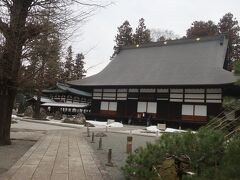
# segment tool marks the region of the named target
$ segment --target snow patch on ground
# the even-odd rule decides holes
[[[94,126],[95,127],[123,127],[123,124],[118,122],[113,122],[108,124],[107,122],[103,122],[97,121],[87,120],[86,122]]]
[[[53,118],[53,116],[47,116],[46,119],[48,120],[52,120]]]
[[[108,122],[103,122],[97,121],[87,120],[86,122],[94,126],[95,127],[106,127],[107,123]]]
[[[158,126],[148,126],[147,128],[146,126],[146,131],[148,132],[157,133],[155,132],[160,132],[160,130],[156,127]]]
[[[162,132],[174,133],[178,133],[187,132],[185,130],[181,130],[172,128],[167,128],[164,130],[160,130],[156,127],[158,126],[148,126],[147,128],[146,126],[146,131],[151,133]]]
[[[15,115],[13,115],[11,116],[13,120],[22,120],[22,117],[19,117]]]
[[[114,122],[106,125],[108,127],[118,127],[122,128],[123,126],[123,124],[118,122]]]
[[[167,129],[163,132],[173,132],[177,133],[182,132],[188,132],[184,130],[175,129],[171,128],[165,128]]]

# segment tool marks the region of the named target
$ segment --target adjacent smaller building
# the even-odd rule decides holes
[[[45,95],[41,97],[40,106],[47,110],[50,113],[54,113],[57,111],[59,111],[65,114],[76,114],[80,112],[85,112],[83,113],[89,112],[91,105],[91,93],[75,89],[72,88],[65,84],[59,83],[57,83],[56,87],[50,89],[46,89],[42,91],[43,95]],[[30,99],[27,100],[32,106],[34,108],[36,104],[37,100],[37,96],[35,96]]]
[[[57,83],[56,87],[50,89],[46,89],[42,91],[43,94],[51,99],[52,99],[57,102],[68,103],[90,103],[91,101],[91,93],[76,89],[70,87],[66,84],[61,83]]]

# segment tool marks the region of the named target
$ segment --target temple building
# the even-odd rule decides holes
[[[226,70],[229,62],[228,55],[228,40],[222,36],[209,37],[192,39],[183,39],[152,43],[138,46],[125,47],[121,48],[113,60],[109,63],[107,67],[97,74],[80,80],[70,81],[68,84],[73,88],[88,92],[92,94],[91,111],[90,116],[97,119],[116,119],[120,121],[127,122],[130,117],[133,124],[138,124],[145,123],[147,118],[151,118],[151,124],[164,123],[171,127],[187,127],[198,126],[207,123],[210,117],[215,116],[222,111],[222,99],[224,89],[234,83],[235,79],[232,72]]]

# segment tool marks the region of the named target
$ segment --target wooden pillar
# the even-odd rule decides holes
[[[206,103],[207,95],[207,88],[204,88],[204,103]]]
[[[125,112],[125,116],[128,116],[127,112],[128,106],[128,97],[129,89],[127,87],[127,93],[126,91],[127,95],[126,99]]]

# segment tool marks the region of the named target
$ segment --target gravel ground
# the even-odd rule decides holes
[[[12,140],[12,144],[11,145],[3,146],[0,147],[0,174],[1,174],[5,172],[12,166],[16,163],[16,161],[22,157],[28,150],[31,147],[35,144],[35,141],[25,140]]]
[[[58,126],[46,124],[35,123],[31,122],[22,121],[18,121],[18,123],[14,124],[11,125],[11,128],[14,129],[27,129],[40,131],[43,130],[59,130],[72,129],[74,128],[64,127]]]
[[[102,166],[106,167],[105,168],[108,172],[112,179],[116,180],[120,180],[125,179],[122,172],[121,168],[125,163],[126,158],[127,158],[126,148],[127,136],[130,134],[126,134],[114,132],[115,133],[108,132],[104,132],[107,136],[102,138],[103,150],[97,150],[98,148],[99,137],[95,137],[95,143],[91,143],[91,137],[86,137],[88,133],[84,132],[86,138],[89,143],[93,148],[96,155],[101,162]],[[152,137],[137,135],[132,135],[133,137],[133,150],[141,146],[145,146],[147,141],[148,142],[154,142],[156,139],[156,137]],[[112,167],[106,166],[107,160],[107,155],[108,149],[112,149],[112,161],[114,165],[114,167]],[[103,132],[103,130],[91,129],[91,132],[95,132],[95,134],[100,131]],[[128,129],[129,127],[125,128]]]

